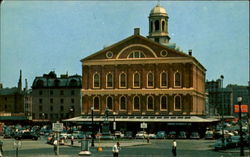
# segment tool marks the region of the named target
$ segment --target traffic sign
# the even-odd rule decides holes
[[[52,128],[53,131],[58,132],[62,132],[63,130],[63,123],[56,122],[58,123],[53,123]]]
[[[147,127],[147,123],[143,122],[144,123],[141,123],[140,127],[144,129],[148,128]]]

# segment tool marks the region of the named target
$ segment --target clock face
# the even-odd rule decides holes
[[[113,56],[113,52],[109,51],[106,53],[106,57],[108,58],[112,58]]]
[[[168,53],[166,50],[162,50],[160,54],[161,54],[161,56],[165,57],[169,54]]]

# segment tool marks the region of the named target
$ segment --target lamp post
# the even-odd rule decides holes
[[[116,127],[115,116],[116,112],[113,112],[114,121],[113,122],[113,128],[115,134]]]
[[[91,122],[92,134],[92,139],[91,146],[94,147],[94,132],[93,119],[93,115],[94,107],[92,105],[91,109],[92,123]]]
[[[223,141],[225,141],[224,136],[224,106],[223,95],[224,97],[223,92],[223,82],[224,76],[222,75],[220,76],[221,80],[221,100],[222,110],[221,115],[222,129],[222,146],[224,147],[225,146],[225,142]]]
[[[239,106],[239,119],[240,133],[240,156],[244,156],[244,151],[243,138],[242,125],[241,118],[242,120],[241,115],[242,111],[241,113],[241,107],[242,97],[238,97],[237,99]]]

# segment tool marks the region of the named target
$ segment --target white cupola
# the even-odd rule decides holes
[[[148,38],[154,41],[162,44],[165,45],[169,42],[170,38],[168,34],[168,16],[166,10],[158,4],[151,10],[149,17],[149,33]]]

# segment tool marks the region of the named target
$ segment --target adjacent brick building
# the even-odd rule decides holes
[[[78,75],[69,76],[66,74],[59,77],[53,72],[48,73],[50,74],[45,74],[40,77],[36,77],[33,82],[32,89],[32,120],[35,122],[56,122],[56,121],[81,115],[81,100],[82,76]]]

